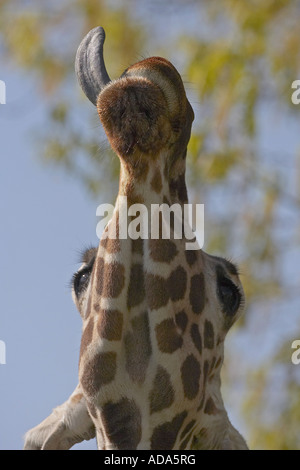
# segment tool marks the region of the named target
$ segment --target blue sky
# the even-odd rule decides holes
[[[29,428],[37,424],[48,415],[52,408],[63,402],[76,386],[78,357],[81,331],[81,319],[71,299],[69,284],[72,275],[79,266],[80,250],[91,243],[97,243],[96,232],[96,206],[71,178],[40,163],[32,145],[33,132],[44,119],[44,109],[30,82],[21,76],[6,73],[4,78],[7,85],[7,104],[0,107],[0,143],[2,168],[0,173],[1,253],[1,289],[3,302],[0,320],[0,339],[6,344],[6,365],[0,365],[0,388],[1,392],[0,417],[0,449],[20,449],[23,445],[22,436]]]

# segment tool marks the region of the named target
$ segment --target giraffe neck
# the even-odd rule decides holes
[[[204,278],[205,264],[201,251],[185,251],[185,239],[119,238],[113,239],[108,236],[101,239],[91,281],[92,285],[82,338],[79,370],[80,382],[83,388],[89,410],[96,426],[98,445],[103,449],[162,449],[226,448],[233,439],[239,442],[240,436],[231,425],[226,414],[221,396],[219,375],[223,356],[223,343],[213,334],[217,329],[210,315],[210,307],[207,303]],[[183,173],[166,184],[158,166],[147,169],[145,164],[145,170],[141,177],[132,179],[132,172],[125,167],[121,169],[120,188],[114,213],[106,232],[109,236],[114,222],[119,225],[123,199],[127,198],[128,209],[137,203],[142,204],[149,210],[152,204],[159,204],[168,201],[182,205],[187,201]],[[211,359],[211,352],[215,347],[215,355]],[[209,309],[205,315],[204,308]]]
[[[170,206],[175,204],[179,210],[178,215],[183,217],[184,211],[183,205],[187,202],[187,196],[184,175],[184,159],[176,166],[183,171],[180,175],[168,181],[163,173],[163,166],[158,160],[157,165],[150,166],[139,163],[138,174],[133,174],[132,168],[127,168],[125,164],[121,164],[119,191],[112,218],[103,237],[100,242],[96,264],[95,281],[95,290],[92,286],[92,292],[97,292],[95,304],[101,303],[100,307],[107,310],[112,309],[122,312],[124,321],[129,320],[142,311],[152,310],[152,318],[161,315],[160,307],[164,307],[164,315],[175,317],[173,300],[179,300],[186,288],[188,270],[195,261],[197,257],[195,252],[187,252],[185,248],[184,229],[181,218],[178,217],[178,227],[181,231],[182,237],[175,238],[173,230],[175,223],[171,212],[165,226],[166,231],[162,234],[162,219],[156,209],[166,204],[167,211]],[[144,209],[144,214],[140,214],[140,209]],[[146,227],[141,227],[146,219]],[[98,315],[99,306],[94,313]],[[139,216],[135,217],[137,208]],[[154,232],[155,238],[151,238]]]
[[[176,154],[176,161],[170,166],[163,152],[159,153],[157,157],[151,162],[147,161],[147,156],[141,155],[140,159],[135,157],[136,165],[128,165],[125,158],[120,159],[121,161],[119,189],[119,195],[128,196],[129,205],[142,202],[149,208],[150,205],[156,203],[162,203],[167,201],[172,204],[175,203],[183,204],[188,202],[185,178],[185,160],[186,148],[183,153],[179,158]]]
[[[179,429],[190,416],[186,408],[178,409],[178,401],[184,403],[186,394],[188,400],[196,399],[200,389],[200,366],[193,354],[188,355],[182,348],[184,332],[188,322],[186,307],[192,298],[193,307],[198,314],[203,307],[203,298],[193,291],[190,276],[199,271],[200,257],[194,252],[186,252],[184,239],[119,238],[113,239],[109,237],[111,227],[120,222],[122,197],[127,196],[128,208],[137,203],[143,204],[150,211],[153,204],[176,203],[181,206],[187,201],[184,177],[184,172],[167,180],[162,171],[163,165],[154,165],[148,169],[146,164],[141,176],[132,178],[132,170],[122,165],[118,198],[112,219],[107,228],[108,237],[104,237],[100,242],[92,277],[92,283],[81,346],[80,379],[89,403],[90,411],[100,423],[108,448],[160,448],[161,432],[155,424],[166,421],[170,415]],[[126,414],[122,429],[122,439],[111,435],[115,415]],[[183,387],[178,390],[172,385],[183,381]],[[167,444],[171,449],[175,443],[175,442]],[[191,371],[194,376],[191,383]],[[196,333],[195,342],[199,341]]]

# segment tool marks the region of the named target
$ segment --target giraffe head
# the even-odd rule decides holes
[[[245,442],[229,422],[223,403],[220,388],[220,373],[223,360],[224,339],[229,329],[242,311],[244,296],[237,269],[230,261],[209,255],[202,250],[187,251],[184,237],[179,240],[171,229],[170,238],[120,239],[118,228],[123,206],[116,204],[115,212],[103,235],[98,248],[85,253],[82,266],[74,277],[73,296],[83,319],[83,332],[80,351],[79,376],[91,417],[95,424],[98,442],[101,448],[118,449],[186,449],[195,446],[199,448],[245,448]],[[144,203],[147,208],[156,203],[183,204],[187,202],[185,178],[185,158],[194,115],[179,74],[170,62],[158,57],[146,59],[128,68],[119,79],[111,81],[106,71],[103,59],[104,30],[96,27],[88,34],[79,47],[76,60],[76,68],[79,81],[85,93],[95,106],[112,147],[120,158],[121,167],[118,199],[126,194],[130,206],[137,202]],[[117,224],[116,238],[111,237],[112,220]]]
[[[151,57],[131,66],[125,70],[118,80],[110,80],[105,67],[103,57],[103,45],[105,37],[103,28],[94,28],[82,42],[78,50],[76,60],[76,69],[79,82],[87,96],[97,108],[99,116],[111,145],[121,160],[121,175],[127,174],[131,184],[145,183],[150,167],[152,184],[158,191],[163,181],[169,184],[172,199],[178,199],[184,203],[187,199],[184,177],[186,149],[190,137],[191,127],[194,116],[193,110],[186,96],[184,87],[180,75],[173,65],[165,59],[160,57]]]

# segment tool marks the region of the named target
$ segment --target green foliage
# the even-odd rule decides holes
[[[249,394],[243,405],[245,415],[250,427],[252,430],[249,443],[253,449],[286,450],[298,450],[300,447],[299,424],[300,420],[300,404],[299,387],[300,383],[296,371],[295,365],[291,361],[291,345],[289,341],[282,345],[279,352],[269,363],[265,363],[262,367],[248,374],[248,378]],[[281,382],[271,377],[270,371],[274,371],[275,366],[280,374]],[[273,394],[276,399],[271,400]],[[265,420],[261,419],[267,415]]]

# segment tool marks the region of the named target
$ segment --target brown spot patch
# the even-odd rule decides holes
[[[192,354],[187,357],[182,365],[181,370],[181,375],[184,392],[185,396],[190,400],[195,398],[199,390],[200,369],[200,365],[198,361],[193,354]]]
[[[183,440],[180,445],[179,450],[184,450],[186,447],[192,436],[193,432],[193,428],[196,422],[196,420],[192,420],[186,425],[180,436],[180,440]]]
[[[145,296],[144,276],[142,264],[133,264],[131,267],[130,278],[128,290],[127,295],[127,306],[129,309],[138,305],[144,300]]]
[[[185,176],[186,175],[182,174],[175,180],[171,180],[169,185],[170,189],[170,193],[176,197],[182,202],[186,202],[188,198],[187,197],[187,191],[185,181]]]
[[[162,188],[162,180],[160,170],[157,168],[156,168],[150,183],[151,184],[151,188],[157,193],[159,194],[161,192]]]
[[[100,245],[104,247],[106,251],[110,254],[116,253],[120,251],[120,240],[116,238],[116,239],[111,238],[110,239],[108,235],[106,238],[102,238],[100,242]]]
[[[203,273],[202,273],[192,276],[191,280],[190,295],[189,297],[192,308],[194,313],[199,314],[203,311],[204,306],[205,302],[205,290],[204,277]]]
[[[182,442],[179,447],[179,450],[185,450],[187,445],[191,439],[193,432],[194,431],[190,431],[190,432],[187,436]]]
[[[115,352],[105,352],[96,354],[85,364],[82,376],[80,381],[82,386],[88,395],[91,396],[95,395],[103,385],[110,383],[115,377],[117,367],[116,362],[116,357],[117,357]]]
[[[150,274],[146,274],[145,281],[146,293],[148,304],[150,309],[157,309],[164,306],[168,303],[169,299],[168,288],[166,280],[162,277],[157,275]]]
[[[178,266],[170,275],[168,279],[168,285],[170,297],[172,301],[176,301],[182,299],[184,296],[186,290],[187,282],[187,276],[186,272],[184,268],[180,266]]]
[[[145,379],[147,369],[152,351],[149,327],[148,313],[145,312],[132,319],[131,323],[132,331],[128,331],[125,337],[125,353],[126,369],[130,377],[133,382],[143,383]]]
[[[142,433],[142,425],[141,412],[133,399],[123,398],[121,400],[115,403],[109,402],[104,405],[101,413],[101,417],[105,431],[105,436],[116,449],[121,450],[135,450],[141,439]]]
[[[207,320],[205,320],[204,329],[204,347],[208,349],[213,349],[214,345],[214,331],[213,326],[211,322]]]
[[[202,352],[202,341],[201,336],[199,332],[199,329],[197,324],[193,323],[191,326],[191,335],[193,342],[199,353],[200,355]]]
[[[103,292],[104,297],[108,297],[115,298],[119,296],[124,286],[125,280],[124,272],[125,270],[123,264],[113,262],[105,265],[105,280]]]
[[[197,255],[195,250],[185,250],[185,256],[186,260],[190,267],[191,266],[195,263],[195,262],[197,258]]]
[[[116,262],[108,263],[104,263],[104,261],[101,257],[96,260],[96,277],[97,281],[96,288],[98,295],[110,298],[115,298],[119,296],[124,286],[125,280],[124,272],[125,272],[124,266],[121,264]]]
[[[135,240],[133,238],[132,241],[132,252],[135,253],[142,255],[143,255],[143,239],[139,238]]]
[[[218,413],[218,410],[212,398],[210,396],[206,401],[204,409],[204,413],[208,414],[209,415],[214,415]]]
[[[108,253],[115,253],[120,251],[119,228],[119,212],[117,212],[113,217],[110,222],[105,228],[102,237],[100,241],[100,245],[103,246]]]
[[[175,416],[172,421],[170,421],[158,426],[155,428],[151,437],[151,450],[170,450],[174,447],[178,434],[183,423],[187,415],[187,411],[183,411],[183,412]]]
[[[101,257],[97,257],[95,263],[95,270],[96,284],[96,289],[97,293],[99,296],[102,295],[103,288],[104,270],[104,264],[105,266],[104,259]]]
[[[80,358],[81,358],[90,343],[91,343],[93,334],[94,323],[94,319],[95,318],[91,317],[85,327],[83,331],[81,339],[80,354]]]
[[[117,310],[101,310],[98,319],[97,326],[97,330],[100,337],[106,339],[110,341],[117,341],[121,339],[122,335],[123,320],[123,316],[121,312]]]
[[[175,315],[175,320],[176,324],[180,330],[181,330],[183,334],[185,330],[188,322],[188,318],[186,313],[184,310],[179,312]]]
[[[197,420],[193,420],[189,422],[185,427],[181,433],[180,438],[181,439],[183,439],[189,432],[193,427],[195,425],[196,421]]]
[[[132,182],[129,182],[126,186],[125,193],[123,194],[127,196],[127,200],[128,208],[135,204],[141,204],[145,203],[143,198],[140,194],[136,192],[136,188]],[[128,216],[128,225],[135,217],[133,216]],[[132,174],[132,178],[134,179],[134,177]]]
[[[149,396],[150,402],[150,414],[157,412],[169,407],[173,403],[174,399],[174,391],[171,383],[171,379],[169,374],[162,366],[158,366],[152,389]]]
[[[164,320],[155,327],[157,341],[158,347],[162,352],[167,353],[172,353],[181,347],[183,343],[183,340],[180,334],[178,333],[176,325],[172,317]]]
[[[149,242],[150,255],[153,260],[159,262],[163,262],[170,263],[178,253],[177,247],[176,247],[175,243],[170,240],[164,239],[150,239]]]

